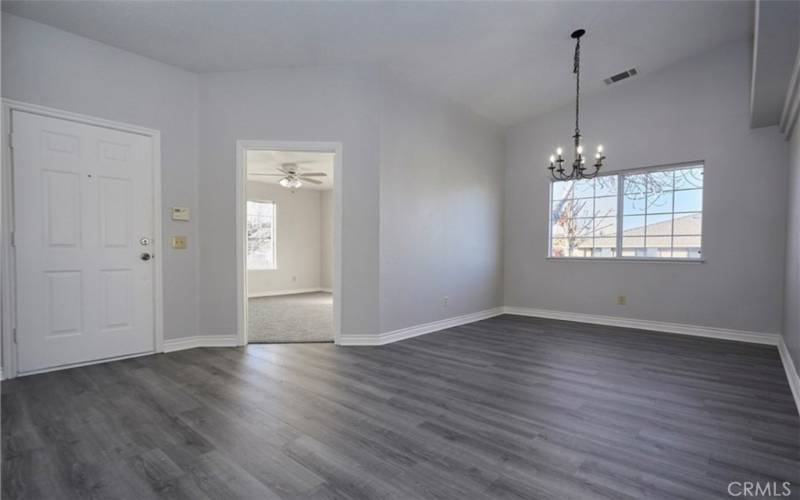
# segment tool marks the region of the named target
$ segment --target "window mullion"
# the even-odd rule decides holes
[[[617,175],[617,187],[618,191],[617,196],[617,224],[616,257],[618,258],[622,256],[623,232],[623,219],[624,197],[624,185],[625,175]]]

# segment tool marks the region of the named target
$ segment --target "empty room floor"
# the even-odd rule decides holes
[[[339,347],[331,344],[253,345],[243,348],[205,348],[144,357],[10,380],[2,383],[2,498],[306,498],[529,498],[726,498],[729,481],[788,481],[800,485],[800,421],[775,347],[506,315],[380,347]]]
[[[296,342],[321,342],[332,341],[334,337],[333,320],[333,307],[332,294],[323,292],[252,298],[248,299],[248,342],[253,343]]]

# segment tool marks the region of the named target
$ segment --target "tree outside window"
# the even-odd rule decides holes
[[[247,268],[253,270],[276,270],[275,247],[275,202],[247,201]]]

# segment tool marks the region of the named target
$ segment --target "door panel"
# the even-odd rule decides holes
[[[144,237],[152,241],[154,236],[152,139],[148,137],[14,110],[12,115],[17,284],[17,332],[19,371],[23,373],[71,364],[154,351],[154,267],[152,262],[139,259],[143,252],[153,252],[152,244],[143,247],[139,240]]]
[[[83,334],[84,327],[82,315],[81,297],[83,296],[83,277],[81,271],[44,271],[46,283],[46,292],[44,296],[44,309],[47,313],[48,320],[46,333],[46,337],[63,336],[75,336]]]
[[[45,240],[50,247],[77,247],[80,243],[80,228],[81,224],[80,201],[80,179],[79,174],[73,172],[55,171],[42,171],[43,193],[42,199],[44,220],[43,224],[46,235]]]

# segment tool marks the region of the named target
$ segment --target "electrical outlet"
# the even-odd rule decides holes
[[[296,276],[292,276],[292,282],[296,282],[297,280]]]
[[[172,236],[171,241],[171,247],[174,249],[187,249],[187,236]]]
[[[443,299],[443,305],[446,309],[447,306],[448,308],[449,298],[448,296],[444,296]]]
[[[624,295],[619,295],[617,298],[617,305],[626,305],[626,296]]]

